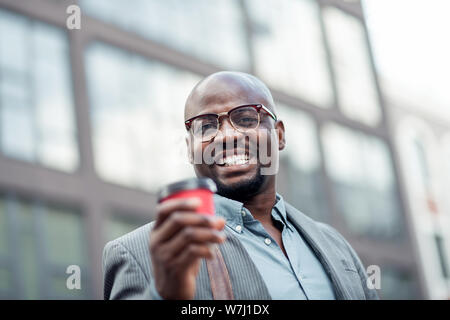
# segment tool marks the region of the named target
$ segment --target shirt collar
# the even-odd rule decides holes
[[[239,225],[243,226],[244,223],[243,218],[243,212],[246,212],[246,220],[249,216],[253,219],[249,210],[245,209],[242,202],[234,200],[215,194],[214,197],[215,206],[217,215],[224,218],[227,224],[234,229]],[[284,225],[291,229],[290,225],[287,222],[287,216],[284,199],[281,195],[277,193],[276,196],[276,202],[272,210],[272,215],[276,214],[282,221]]]
[[[214,200],[216,212],[216,215],[221,217],[225,219],[227,225],[228,225],[234,229],[237,225],[243,225],[242,215],[243,205],[241,202],[224,197],[214,193]]]

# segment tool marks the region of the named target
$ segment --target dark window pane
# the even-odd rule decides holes
[[[48,249],[48,254],[49,262],[53,264],[68,266],[72,264],[83,266],[86,262],[86,238],[83,227],[81,217],[77,212],[62,208],[52,207],[54,208],[43,209],[45,212],[45,230],[46,246]]]
[[[1,298],[4,294],[6,299],[7,292],[11,290],[11,278],[10,271],[6,269],[2,268],[0,268],[0,296]]]
[[[89,297],[88,293],[88,289],[89,288],[85,287],[88,282],[84,276],[83,269],[81,269],[81,289],[75,289],[69,290],[67,287],[67,280],[68,274],[60,276],[54,276],[50,279],[49,284],[49,292],[48,299],[85,299]]]
[[[19,272],[21,276],[24,291],[21,298],[28,299],[39,299],[40,296],[39,291],[39,283],[40,275],[39,262],[38,264],[39,255],[37,247],[37,237],[33,215],[32,208],[29,203],[18,202],[14,201],[13,205],[15,208],[13,212],[17,217],[18,228],[19,232],[18,236],[19,242],[17,247],[19,250],[19,257],[20,265],[15,268],[14,272]]]
[[[396,299],[406,300],[411,299],[419,299],[417,284],[413,280],[411,275],[408,271],[400,269],[396,267],[392,266],[392,267],[388,266],[381,268],[381,281],[380,298],[389,300]]]
[[[450,278],[449,271],[449,267],[447,263],[447,258],[445,244],[443,237],[441,235],[435,234],[435,242],[438,253],[441,270],[443,278],[447,279]]]
[[[8,239],[9,233],[7,212],[6,211],[6,206],[4,201],[1,197],[0,200],[0,257],[6,256],[5,255],[9,252],[8,247],[9,243]]]
[[[382,140],[333,124],[325,125],[322,133],[327,169],[333,183],[338,209],[348,229],[355,234],[378,238],[393,238],[402,237],[404,233],[402,217],[392,163],[391,156],[386,145]]]
[[[307,114],[303,112],[281,104],[277,104],[278,116],[284,123],[286,131],[286,148],[280,152],[280,177],[277,179],[280,191],[287,201],[306,214],[317,220],[323,221],[327,221],[327,203],[324,194],[322,182],[321,161],[318,146],[318,141],[316,125],[313,119]]]
[[[0,280],[4,286],[9,286],[13,288],[6,294],[5,298],[38,299],[81,297],[90,297],[90,273],[87,267],[87,244],[80,214],[75,210],[65,208],[58,206],[48,206],[41,203],[17,198],[13,196],[0,196],[0,228],[6,226],[7,230],[13,232],[12,236],[17,240],[10,245],[14,250],[0,254]],[[53,278],[67,279],[66,269],[70,265],[77,265],[81,268],[82,290],[68,290],[64,281],[64,286],[54,286]],[[4,220],[6,214],[11,217]],[[5,233],[1,232],[0,237]]]
[[[117,216],[119,215],[112,215],[106,222],[106,241],[110,241],[116,239],[121,236],[124,235],[149,222],[149,221],[145,222],[138,219],[134,219],[125,215]]]

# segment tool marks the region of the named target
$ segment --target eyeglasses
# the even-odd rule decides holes
[[[219,118],[223,116],[227,116],[234,129],[240,132],[248,132],[246,131],[257,129],[260,123],[260,113],[262,109],[265,112],[276,121],[277,119],[275,114],[262,104],[252,104],[248,105],[244,105],[236,107],[226,112],[216,114],[212,113],[199,115],[191,118],[185,121],[186,130],[190,130],[194,137],[195,138],[201,139],[202,142],[206,142],[212,140],[217,134],[219,130]]]

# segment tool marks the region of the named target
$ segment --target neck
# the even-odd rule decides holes
[[[267,222],[271,222],[271,212],[273,207],[276,202],[275,177],[269,181],[269,182],[266,188],[252,197],[243,201],[244,207],[248,209],[251,213],[253,217],[263,223]]]

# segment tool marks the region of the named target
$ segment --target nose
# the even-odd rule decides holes
[[[216,137],[216,141],[218,142],[217,140],[222,140],[223,142],[228,141],[234,141],[238,139],[240,132],[235,129],[231,123],[229,117],[225,116],[219,118],[219,131]]]
[[[221,132],[223,133],[228,131],[235,130],[233,126],[230,121],[229,117],[227,116],[223,116],[219,118],[219,130],[223,131]]]

